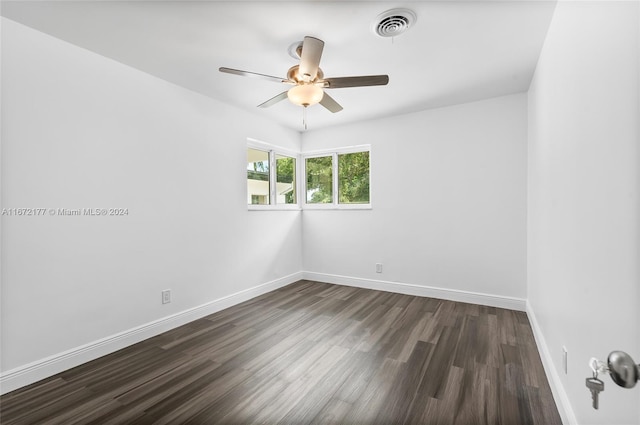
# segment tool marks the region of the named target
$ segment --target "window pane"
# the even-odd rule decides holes
[[[357,153],[342,154],[338,155],[338,183],[339,203],[346,204],[367,204],[370,202],[369,173],[369,152],[355,152]]]
[[[306,190],[306,202],[311,204],[316,203],[332,203],[332,156],[306,158],[306,177],[307,181]]]
[[[270,205],[269,195],[270,191],[269,176],[269,152],[248,148],[247,155],[247,182],[248,204],[255,205]]]
[[[276,204],[297,204],[296,193],[296,182],[295,178],[296,174],[296,162],[295,158],[288,157],[280,155],[276,155]]]

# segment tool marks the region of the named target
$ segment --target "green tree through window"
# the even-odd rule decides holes
[[[306,194],[307,203],[329,203],[333,202],[333,185],[332,181],[333,177],[332,160],[332,156],[326,156],[322,157],[306,158],[306,175],[307,179]]]
[[[365,151],[363,152],[358,152],[338,155],[338,187],[339,203],[346,204],[368,204],[370,200],[369,152]]]
[[[280,155],[276,155],[276,180],[277,186],[282,188],[284,192],[284,204],[294,204],[297,202],[296,195],[296,178],[295,173],[296,169],[295,165],[296,161],[295,158]],[[280,188],[279,191],[278,195],[281,195]]]

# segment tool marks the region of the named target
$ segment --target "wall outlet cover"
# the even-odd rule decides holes
[[[163,290],[162,293],[162,304],[166,304],[171,302],[171,291],[169,290]]]

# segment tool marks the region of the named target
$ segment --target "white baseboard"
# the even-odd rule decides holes
[[[304,279],[314,281],[357,287],[424,297],[429,297],[496,307],[520,311],[526,311],[526,300],[519,298],[495,295],[450,289],[387,281],[358,278],[336,275],[304,271],[302,274]]]
[[[540,353],[543,366],[554,397],[555,402],[564,425],[578,425],[577,419],[573,411],[571,404],[562,384],[560,376],[552,360],[547,344],[532,307],[527,299],[526,306],[526,310],[532,329],[537,346]]]
[[[12,369],[0,374],[0,394],[4,394],[103,356],[157,335],[263,294],[303,279],[303,273],[299,272],[211,301],[207,303],[101,339],[31,363]]]

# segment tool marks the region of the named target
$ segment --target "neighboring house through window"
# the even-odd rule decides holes
[[[297,197],[297,154],[266,144],[253,141],[247,148],[247,204],[258,209],[267,209],[277,207],[299,208]]]

